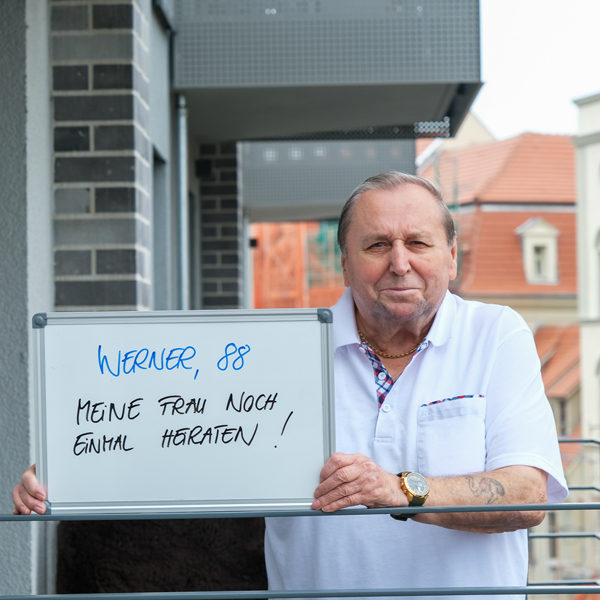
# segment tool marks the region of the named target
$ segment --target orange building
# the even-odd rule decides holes
[[[575,153],[570,137],[527,133],[511,139],[433,154],[422,169],[422,176],[441,182],[447,203],[451,205],[455,214],[459,233],[459,276],[450,288],[464,298],[509,305],[522,314],[534,330],[540,325],[564,325],[577,322],[577,286],[575,214]]]
[[[441,183],[446,201],[454,211],[459,237],[459,275],[451,285],[452,291],[467,299],[509,305],[524,317],[534,332],[547,395],[552,405],[559,434],[570,437],[579,425],[579,328],[577,324],[577,292],[575,150],[570,137],[526,133],[508,140],[443,151],[443,145],[422,165],[421,175]]]
[[[252,224],[251,235],[255,241],[253,253],[254,285],[254,308],[281,308],[328,307],[335,304],[345,289],[341,273],[340,254],[337,244],[337,222],[273,223]]]

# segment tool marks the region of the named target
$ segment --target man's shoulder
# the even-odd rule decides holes
[[[503,329],[517,331],[522,330],[531,331],[521,315],[509,306],[472,300],[466,300],[461,297],[449,292],[445,301],[451,301],[455,308],[457,322],[468,322],[474,326],[480,326],[486,324],[492,324]]]

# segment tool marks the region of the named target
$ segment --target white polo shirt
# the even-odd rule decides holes
[[[373,367],[359,344],[352,298],[349,288],[333,308],[337,452],[365,454],[389,472],[416,471],[426,476],[449,476],[486,471],[513,465],[529,465],[548,472],[548,502],[558,502],[567,496],[552,413],[545,395],[533,336],[522,318],[508,307],[464,301],[448,292],[425,340],[378,409]],[[267,518],[265,553],[270,589],[388,588],[510,586],[527,584],[527,531],[496,534],[479,534],[445,529],[412,521],[400,522],[387,515]]]

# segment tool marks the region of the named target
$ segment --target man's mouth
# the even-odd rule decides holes
[[[380,290],[380,293],[387,293],[395,295],[402,295],[417,291],[419,289],[415,287],[405,286],[396,286],[394,287],[387,287]]]

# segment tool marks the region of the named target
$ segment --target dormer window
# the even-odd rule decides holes
[[[540,217],[530,219],[517,228],[515,232],[521,239],[524,271],[527,282],[531,284],[558,284],[558,255],[557,242],[560,231],[555,227]]]

